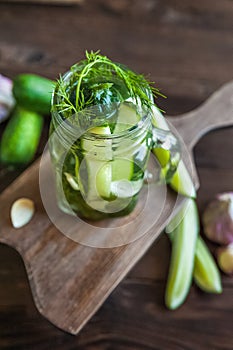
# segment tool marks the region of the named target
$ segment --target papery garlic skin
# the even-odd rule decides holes
[[[13,108],[15,104],[15,102],[12,91],[13,84],[12,80],[0,74],[0,123],[7,119],[9,117],[10,113]]]
[[[233,243],[233,192],[226,192],[216,196],[216,199],[209,203],[209,204],[205,210],[202,217],[204,233],[210,240],[222,244],[228,244]]]
[[[217,250],[217,258],[218,264],[222,271],[227,274],[232,275],[233,275],[233,244],[231,244],[225,247],[222,247]]]

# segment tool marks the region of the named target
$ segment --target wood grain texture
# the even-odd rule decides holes
[[[139,71],[152,74],[150,76],[168,97],[165,101],[159,99],[159,105],[171,115],[184,113],[196,107],[225,82],[232,80],[233,62],[233,44],[232,29],[233,4],[231,0],[214,1],[150,0],[141,1],[137,0],[91,0],[77,7],[63,7],[10,4],[6,1],[0,3],[0,72],[11,77],[23,72],[33,72],[54,78],[82,57],[85,49],[100,49],[114,59],[125,63]],[[232,331],[233,290],[232,279],[223,276],[224,296],[214,297],[200,293],[197,288],[193,287],[186,303],[176,312],[169,312],[164,308],[163,297],[169,259],[169,242],[161,236],[107,300],[102,307],[76,338],[58,330],[38,313],[33,302],[22,260],[16,252],[4,245],[0,246],[0,349],[35,350],[60,349],[64,350],[123,349],[183,349],[207,349],[220,350],[233,348]],[[198,195],[198,205],[201,213],[209,200],[218,192],[225,190],[232,190],[233,168],[232,160],[233,138],[233,129],[229,128],[212,132],[200,140],[194,151],[201,186]],[[17,170],[0,176],[0,191],[6,187],[21,171]],[[45,143],[48,126],[47,122],[41,144]],[[0,129],[1,135],[5,123]]]
[[[190,151],[199,140],[202,136],[213,129],[220,128],[231,125],[231,123],[233,116],[233,82],[230,82],[226,84],[225,83],[224,87],[215,92],[206,102],[194,110],[181,116],[171,118],[171,121],[175,128],[177,128],[181,137]]]
[[[70,5],[79,4],[84,0],[7,0],[7,2],[18,3],[31,4],[45,4],[56,5],[60,5],[64,6],[65,5]],[[0,0],[0,2],[6,2],[5,0]]]
[[[110,249],[103,249],[84,246],[68,239],[52,224],[43,207],[39,187],[39,162],[36,162],[8,188],[1,194],[0,199],[1,224],[0,241],[5,243],[15,248],[23,258],[28,274],[33,296],[38,310],[56,326],[73,334],[77,334],[117,285],[143,255],[162,231],[174,209],[177,200],[175,195],[168,192],[166,198],[162,213],[149,231],[133,243]],[[202,107],[188,114],[187,119],[183,116],[174,118],[178,133],[185,136],[190,151],[194,144],[204,132],[207,124],[209,130],[216,127],[233,125],[233,101],[228,102],[233,93],[233,82],[223,87],[210,98]],[[12,227],[9,216],[11,205],[19,197],[26,197],[34,200],[37,210],[33,219],[26,227],[16,230]],[[89,234],[82,221],[76,224],[72,231],[81,232],[85,229],[85,234],[95,235],[97,227],[92,227]],[[135,215],[134,211],[128,218],[117,219],[119,223],[119,232],[125,235],[124,226],[125,220],[134,220]],[[107,225],[105,230],[111,229],[112,220],[103,220]],[[207,122],[202,116],[202,112],[208,110]],[[149,207],[150,215],[154,216],[154,207]],[[183,152],[183,160],[188,163],[187,155]],[[218,108],[220,108],[222,119],[219,118]],[[50,174],[46,172],[45,177],[48,181]],[[127,230],[135,230],[131,224]],[[198,129],[196,123],[198,119]],[[52,196],[51,192],[47,196]]]
[[[159,101],[169,114],[176,114],[180,112],[181,105],[178,100],[182,98],[182,113],[195,107],[225,82],[229,81],[233,66],[232,59],[233,55],[232,22],[233,10],[232,1],[224,0],[212,6],[212,0],[203,3],[199,1],[194,4],[189,1],[185,5],[180,1],[155,1],[151,0],[141,1],[115,1],[95,0],[84,2],[82,6],[71,8],[40,7],[27,5],[13,6],[1,5],[0,42],[0,70],[11,76],[20,71],[41,72],[48,77],[55,78],[83,56],[85,49],[100,50],[117,61],[122,61],[136,70],[146,74],[150,73],[150,79],[156,83],[170,99],[177,102]],[[118,3],[122,4],[120,10],[114,10],[114,6],[119,7]],[[38,23],[34,18],[39,18]]]

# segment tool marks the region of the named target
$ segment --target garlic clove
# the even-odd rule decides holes
[[[69,173],[65,172],[64,174],[66,178],[67,181],[72,188],[77,191],[79,190],[79,185],[75,177]]]
[[[229,244],[228,246],[219,248],[217,251],[217,258],[218,264],[222,271],[227,274],[233,275],[233,244]]]
[[[20,198],[14,202],[11,208],[11,213],[10,213],[12,224],[14,228],[20,228],[29,223],[32,218],[34,214],[35,210],[34,202],[30,199],[26,198]]]

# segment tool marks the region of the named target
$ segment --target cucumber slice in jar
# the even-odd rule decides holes
[[[112,177],[111,190],[112,194],[116,196],[116,197],[125,198],[132,197],[138,190],[137,191],[138,186],[135,187],[132,181],[129,181],[132,179],[134,172],[134,164],[133,160],[130,160],[126,158],[117,158],[111,162],[112,166]]]
[[[128,198],[132,197],[138,193],[142,187],[143,181],[142,179],[135,181],[131,181],[123,179],[118,181],[113,181],[111,184],[111,193],[117,197],[122,198]]]
[[[142,185],[142,180],[138,181],[132,181],[133,176],[135,168],[134,163],[134,154],[135,150],[132,149],[130,139],[129,142],[124,143],[124,145],[117,148],[115,154],[119,153],[119,156],[116,156],[112,162],[112,183],[111,188],[112,194],[119,198],[128,198],[132,197],[137,193],[138,193]],[[135,106],[130,102],[124,102],[119,106],[118,116],[115,128],[113,134],[117,134],[127,130],[133,126],[138,124],[141,118],[137,111]],[[129,147],[129,152],[127,152],[127,147]]]
[[[88,136],[87,138],[83,138],[81,141],[81,146],[83,150],[87,155],[87,157],[92,157],[93,159],[100,160],[111,160],[112,158],[112,143],[111,139],[104,139],[98,138],[95,140],[92,138],[88,139]],[[110,127],[108,126],[101,126],[99,127],[95,127],[89,130],[89,133],[103,136],[106,135],[111,135]]]
[[[125,102],[120,105],[118,113],[118,116],[115,128],[114,129],[113,134],[117,134],[122,132],[137,124],[140,120],[141,118],[139,114],[138,114],[135,106],[131,103],[130,103]]]
[[[112,161],[112,181],[126,180],[130,180],[133,176],[134,168],[134,162],[133,155],[129,156],[127,153],[127,149],[125,149],[125,143],[121,152],[120,145],[115,152],[120,151],[119,153],[123,153],[127,156],[117,157]],[[140,120],[140,116],[137,112],[135,106],[131,103],[123,102],[119,108],[117,122],[113,134],[117,134],[128,129],[133,126],[138,124]],[[129,145],[130,147],[130,140]]]
[[[87,168],[88,176],[88,188],[87,199],[90,201],[98,199],[102,199],[98,197],[106,198],[106,199],[110,197],[111,193],[112,170],[110,162],[106,162],[90,159],[86,159]]]
[[[87,193],[84,193],[89,205],[99,200],[101,203],[101,198],[109,198],[111,194],[112,169],[110,160],[112,159],[112,141],[107,139],[92,139],[82,138],[81,145],[84,151],[85,164],[86,164],[88,180],[87,181]],[[109,135],[111,134],[109,126],[103,126],[99,127],[96,127],[89,130],[92,134],[101,135]],[[101,210],[103,205],[101,204]]]
[[[132,158],[132,160],[124,158],[120,158],[120,157],[115,159],[111,162],[112,166],[112,181],[116,181],[124,179],[129,180],[132,178],[134,170],[134,163]]]
[[[88,131],[91,132],[92,134],[107,135],[111,134],[111,132],[109,126],[99,126],[97,127],[92,128]]]

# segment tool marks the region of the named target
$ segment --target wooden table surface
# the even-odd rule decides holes
[[[140,73],[150,74],[150,78],[169,97],[165,100],[159,100],[159,104],[170,115],[185,112],[197,106],[225,82],[233,79],[233,0],[212,1],[208,0],[185,1],[179,0],[110,0],[84,0],[77,6],[66,6],[10,4],[0,0],[0,73],[13,78],[17,73],[28,72],[37,73],[54,79],[76,61],[82,58],[86,49],[98,50],[116,60],[124,63]],[[51,349],[62,350],[147,349],[170,350],[233,349],[233,279],[222,275],[223,294],[219,296],[204,294],[196,286],[192,286],[188,299],[182,307],[176,311],[169,311],[165,308],[163,300],[169,260],[170,249],[169,241],[162,235],[147,253],[111,295],[92,319],[76,337],[67,334],[57,329],[39,314],[34,305],[22,260],[14,250],[4,245],[0,245],[0,349],[46,350]],[[201,185],[198,195],[198,206],[201,214],[208,201],[218,192],[233,190],[233,127],[212,132],[204,137],[195,148],[195,157]],[[21,172],[21,169],[4,175],[4,169],[0,168],[0,192]],[[47,135],[49,121],[46,121],[38,155],[42,152]],[[1,133],[5,125],[0,126]]]

